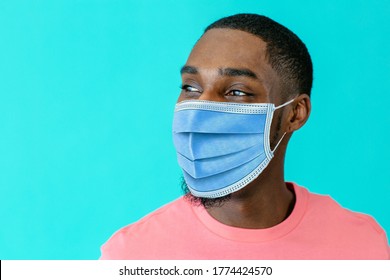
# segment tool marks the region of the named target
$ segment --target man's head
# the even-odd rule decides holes
[[[289,138],[292,132],[300,128],[307,120],[310,110],[310,101],[309,97],[312,84],[312,65],[310,57],[305,46],[298,37],[286,28],[266,17],[252,14],[240,14],[221,19],[210,25],[195,45],[185,65],[181,70],[182,78],[182,90],[178,101],[190,100],[194,99],[212,101],[240,103],[272,103],[277,106],[294,98],[294,102],[279,110],[275,111],[270,133],[271,149],[275,148],[277,142],[282,138],[282,134],[287,133],[270,164],[273,171],[282,169],[285,150]]]

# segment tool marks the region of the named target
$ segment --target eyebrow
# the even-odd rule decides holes
[[[233,77],[238,76],[242,76],[251,78],[258,79],[257,75],[252,71],[248,69],[244,68],[219,68],[218,70],[218,74],[222,76],[229,76]],[[186,65],[181,68],[180,73],[183,74],[198,74],[199,72],[197,68],[193,66],[187,65]]]
[[[198,71],[196,67],[190,66],[188,65],[186,65],[182,67],[180,71],[181,74],[198,74]]]
[[[252,78],[257,78],[257,75],[252,71],[248,69],[242,68],[243,69],[231,68],[221,68],[219,69],[219,73],[220,75],[229,76],[244,76]]]

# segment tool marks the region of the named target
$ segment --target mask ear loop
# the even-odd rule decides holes
[[[285,131],[281,138],[276,145],[272,151],[273,154],[277,148],[282,141],[284,137],[286,134],[286,133]]]
[[[295,99],[291,99],[291,100],[284,103],[274,108],[274,110],[276,110],[285,106],[286,106],[291,103],[296,99],[294,98]],[[286,134],[286,132],[284,132],[284,133],[272,151],[273,154],[277,148],[282,141],[284,137]]]
[[[291,103],[295,100],[295,99],[296,98],[292,99],[274,108],[274,110],[276,110],[285,106]]]

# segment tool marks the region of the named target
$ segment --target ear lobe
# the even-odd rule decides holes
[[[290,118],[289,130],[292,132],[299,129],[300,128],[305,124],[309,117],[311,110],[311,104],[310,97],[306,94],[300,94],[292,104],[294,106],[291,112],[292,116]]]

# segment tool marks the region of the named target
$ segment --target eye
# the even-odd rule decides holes
[[[201,92],[200,90],[195,87],[194,87],[190,85],[185,85],[187,84],[180,86],[181,89],[186,92]]]
[[[252,94],[250,94],[240,90],[232,90],[230,91],[225,95],[230,96],[247,96]]]

